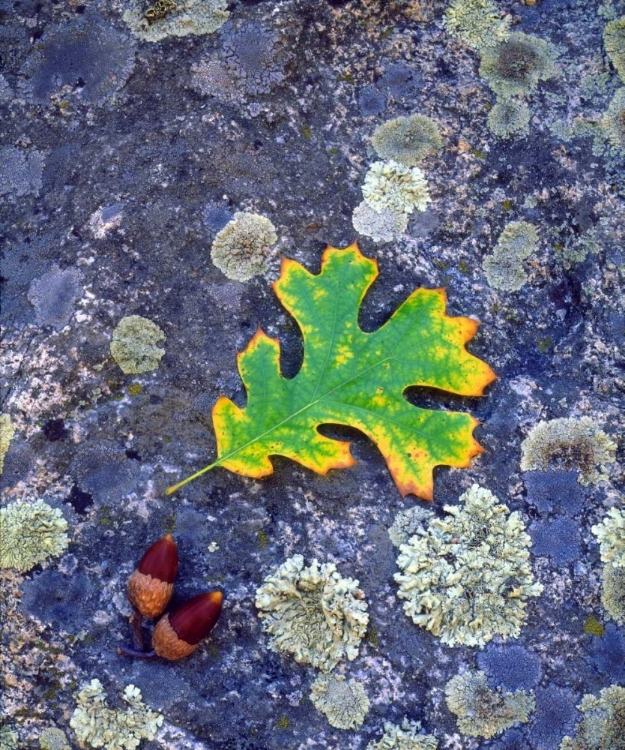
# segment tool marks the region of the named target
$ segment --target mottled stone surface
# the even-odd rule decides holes
[[[141,41],[121,19],[135,0],[0,1],[0,203],[1,293],[0,412],[9,414],[15,430],[0,478],[1,502],[46,500],[68,520],[69,549],[41,570],[0,573],[2,607],[0,719],[19,735],[20,747],[36,748],[43,729],[57,725],[78,748],[70,723],[80,685],[98,678],[112,704],[130,683],[140,688],[146,705],[166,718],[150,748],[233,750],[362,749],[381,736],[384,722],[419,721],[442,749],[557,748],[563,734],[573,731],[581,698],[623,679],[624,630],[601,607],[601,560],[591,528],[624,499],[623,418],[625,411],[625,158],[597,128],[622,82],[603,50],[605,23],[625,14],[624,0],[500,0],[515,31],[549,40],[559,51],[553,77],[539,83],[529,99],[528,135],[497,139],[486,121],[496,96],[479,74],[479,54],[448,33],[443,22],[446,2],[422,0],[231,0],[228,19],[215,33]],[[354,240],[381,268],[359,316],[364,330],[378,328],[415,287],[447,288],[450,314],[471,316],[483,324],[467,348],[490,364],[500,377],[478,400],[413,387],[406,395],[414,404],[469,411],[481,422],[475,436],[487,450],[466,470],[436,469],[434,513],[440,515],[475,481],[521,515],[538,548],[530,562],[545,592],[530,602],[519,639],[491,646],[492,680],[509,668],[493,658],[515,644],[540,680],[500,676],[504,684],[523,683],[537,698],[530,721],[489,740],[462,735],[444,700],[445,684],[463,669],[478,669],[477,648],[448,647],[404,616],[394,580],[397,552],[387,533],[397,512],[423,502],[400,496],[378,451],[364,436],[348,428],[323,427],[324,434],[351,440],[356,467],[319,476],[278,457],[273,475],[257,482],[216,469],[169,498],[163,491],[216,457],[210,410],[220,394],[245,404],[235,357],[259,327],[281,341],[284,374],[296,374],[304,353],[297,325],[282,309],[271,288],[281,257],[294,258],[316,273],[325,244],[343,248]],[[308,699],[316,671],[270,649],[254,606],[255,591],[269,573],[294,554],[336,564],[341,576],[357,578],[369,605],[370,625],[357,658],[336,670],[364,685],[371,705],[362,727],[335,730]],[[150,543],[169,531],[179,544],[180,569],[172,606],[208,588],[224,590],[224,612],[209,639],[190,657],[177,663],[135,661],[116,655],[117,643],[132,643],[125,582]],[[440,130],[444,147],[421,162],[433,202],[391,241],[376,243],[351,225],[365,176],[376,157],[369,138],[387,120],[417,114],[431,118]],[[582,487],[568,465],[528,474],[520,470],[521,443],[538,422],[586,415],[618,443],[617,458],[600,482]],[[279,238],[266,273],[243,283],[228,279],[210,260],[214,236],[240,211],[269,218]],[[124,376],[109,353],[112,333],[120,319],[134,314],[152,320],[167,336],[166,353],[154,372]],[[491,289],[482,265],[506,225],[520,220],[536,226],[539,248],[524,262],[525,284],[517,293]],[[606,627],[602,636],[583,632],[590,614]]]

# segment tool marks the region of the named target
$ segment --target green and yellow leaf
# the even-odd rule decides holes
[[[295,261],[283,259],[281,276],[273,287],[282,304],[297,321],[304,340],[304,356],[301,370],[289,380],[280,373],[280,343],[259,330],[238,358],[239,371],[247,393],[247,405],[241,409],[225,396],[218,399],[212,411],[219,457],[214,462],[169,490],[168,494],[216,466],[257,479],[273,473],[272,456],[285,456],[320,474],[354,465],[349,443],[320,435],[318,427],[325,424],[346,425],[361,430],[379,447],[400,492],[432,500],[434,466],[468,467],[472,457],[483,451],[472,435],[477,422],[470,414],[415,407],[403,396],[409,386],[425,386],[464,396],[479,396],[496,376],[488,365],[467,351],[464,345],[474,336],[479,324],[472,319],[445,315],[446,299],[444,290],[416,289],[381,328],[371,333],[363,332],[357,323],[361,302],[378,274],[376,261],[363,257],[355,243],[344,249],[326,248],[319,275],[313,275]]]

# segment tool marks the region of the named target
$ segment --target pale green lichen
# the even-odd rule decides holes
[[[130,0],[130,7],[123,13],[123,19],[130,28],[133,34],[144,41],[157,42],[169,36],[183,37],[190,35],[205,35],[214,33],[226,22],[230,14],[226,10],[228,0],[176,0],[174,9],[158,18],[151,19],[146,16],[146,4],[139,0]]]
[[[388,530],[389,536],[394,546],[400,547],[400,545],[408,543],[409,539],[419,530],[423,528],[426,521],[432,516],[432,512],[425,508],[419,506],[416,506],[397,513],[391,526]]]
[[[19,500],[0,509],[0,568],[12,568],[24,573],[38,564],[44,565],[49,557],[61,555],[67,548],[68,544],[67,530],[68,525],[59,509],[53,508],[41,500],[31,503]]]
[[[510,222],[502,232],[492,253],[484,258],[483,266],[489,285],[494,288],[501,291],[519,291],[527,281],[527,276],[522,263],[538,248],[538,236],[535,226],[525,221]]]
[[[621,568],[625,568],[625,512],[617,508],[610,508],[602,522],[593,526],[591,530],[600,543],[600,553],[602,562],[606,564]]]
[[[391,242],[404,233],[408,225],[408,217],[406,213],[387,210],[378,211],[371,207],[366,201],[362,201],[353,211],[352,220],[353,227],[358,233],[371,238],[376,242],[382,243]]]
[[[435,154],[443,148],[443,142],[437,124],[428,117],[420,115],[413,115],[408,117],[401,117],[385,122],[376,129],[371,140],[374,149],[381,158],[387,160],[393,160],[407,167],[415,167],[428,156]]]
[[[256,593],[256,604],[266,632],[271,635],[270,648],[276,651],[291,653],[297,662],[308,664],[329,672],[343,657],[352,660],[357,656],[360,642],[366,631],[368,623],[367,605],[355,579],[341,577],[333,563],[320,564],[316,559],[306,568],[302,555],[295,555],[284,563],[272,574],[267,577]]]
[[[132,750],[138,747],[142,739],[153,740],[158,729],[163,724],[163,716],[150,710],[142,701],[141,691],[133,685],[128,685],[121,696],[127,705],[127,709],[113,710],[108,707],[106,701],[106,694],[99,679],[94,679],[89,683],[85,684],[76,695],[77,705],[70,720],[70,724],[80,742],[95,748],[105,748],[105,750]]]
[[[9,414],[0,414],[0,474],[3,474],[4,460],[9,448],[15,433],[12,423],[11,418]]]
[[[362,685],[354,679],[347,681],[343,675],[328,675],[320,674],[311,685],[310,699],[315,707],[325,714],[331,726],[341,729],[352,729],[362,724],[369,710],[370,702]]]
[[[447,30],[451,35],[459,39],[472,48],[477,50],[494,46],[508,38],[511,20],[509,15],[502,17],[496,4],[490,0],[454,0],[445,13],[444,23]]]
[[[39,743],[41,750],[71,750],[71,747],[65,734],[62,730],[56,727],[49,727],[43,730],[39,738]]]
[[[498,635],[505,639],[518,636],[526,615],[526,599],[542,593],[542,585],[535,582],[529,562],[530,538],[518,513],[512,512],[486,489],[474,485],[460,497],[459,506],[443,506],[448,516],[432,519],[426,528],[418,529],[408,543],[401,546],[397,563],[402,572],[394,575],[399,587],[398,597],[405,600],[404,611],[418,625],[427,629],[448,645],[482,646]]]
[[[503,98],[526,95],[535,90],[539,82],[553,77],[555,70],[556,50],[550,43],[542,39],[519,32],[510,34],[507,40],[493,47],[487,47],[482,50],[482,58],[480,68],[480,75],[487,80],[489,85],[496,94]]]
[[[625,750],[625,688],[617,685],[612,685],[600,691],[599,696],[589,694],[585,695],[577,708],[582,712],[583,716],[581,721],[577,725],[574,737],[565,736],[560,745],[560,750]]]
[[[504,139],[525,136],[529,134],[530,111],[526,102],[520,99],[512,98],[497,101],[488,114],[487,121],[488,126],[492,133],[498,137]]]
[[[265,273],[269,270],[269,261],[272,256],[271,249],[278,239],[274,226],[267,218],[257,214],[237,212],[234,217],[216,236],[212,244],[211,257],[214,264],[230,279],[242,282],[247,281],[257,275]]]
[[[616,567],[612,565],[607,565],[603,568],[602,577],[602,586],[601,599],[603,606],[606,611],[615,621],[621,625],[625,624],[625,568]]]
[[[522,443],[521,471],[556,469],[579,470],[578,482],[583,485],[594,484],[607,478],[607,466],[615,461],[616,443],[588,417],[579,418],[561,418],[539,423],[533,428]]]
[[[501,689],[493,690],[488,687],[485,673],[480,671],[468,671],[452,678],[445,687],[446,702],[449,710],[457,716],[458,726],[461,732],[469,736],[489,738],[519,723],[526,723],[535,707],[535,698],[531,693],[520,690],[513,692],[505,692]]]
[[[367,746],[366,750],[437,750],[438,746],[438,741],[434,736],[421,733],[421,724],[404,718],[401,725],[396,725],[390,722],[384,723],[384,733],[381,739],[376,742],[370,742]]]
[[[604,45],[610,59],[622,80],[625,80],[625,16],[608,23],[604,29]]]
[[[17,750],[19,742],[19,736],[9,725],[5,724],[0,727],[0,750]]]
[[[625,153],[625,87],[617,90],[607,110],[604,114],[600,122],[600,128],[601,134],[619,154]]]
[[[425,211],[431,200],[427,183],[421,169],[417,167],[409,168],[393,160],[374,162],[367,172],[362,189],[363,196],[368,205],[378,212],[386,210],[400,214],[409,214],[416,210]]]
[[[122,371],[126,374],[138,374],[158,369],[160,361],[166,350],[156,346],[167,338],[158,325],[146,318],[136,315],[131,315],[123,318],[114,330],[110,347],[111,354]]]

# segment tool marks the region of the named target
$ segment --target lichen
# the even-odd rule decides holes
[[[11,418],[9,414],[0,414],[0,474],[3,474],[4,464],[4,459],[9,449],[10,445],[15,433]]]
[[[122,697],[128,707],[123,710],[111,710],[106,703],[106,694],[99,679],[94,679],[89,683],[83,685],[76,695],[77,705],[70,720],[70,724],[80,742],[95,748],[105,748],[105,750],[132,750],[138,747],[142,739],[153,740],[158,728],[163,724],[163,716],[150,710],[142,701],[141,691],[133,685],[128,685],[124,690]]]
[[[394,160],[374,162],[367,172],[362,189],[363,196],[367,204],[378,212],[386,210],[399,214],[409,214],[416,210],[425,211],[431,200],[426,179],[420,167],[406,167]]]
[[[136,488],[139,471],[138,462],[128,458],[118,446],[108,440],[84,444],[72,460],[69,469],[71,474],[79,488],[101,502],[117,502]]]
[[[609,22],[605,27],[603,36],[605,48],[610,59],[622,80],[625,80],[625,16]]]
[[[500,100],[496,102],[488,114],[487,121],[488,126],[492,133],[498,137],[504,139],[525,136],[529,134],[530,111],[526,102],[520,99],[514,98]]]
[[[383,243],[391,242],[401,235],[406,231],[408,223],[408,215],[403,212],[396,212],[389,210],[376,210],[363,200],[354,210],[352,216],[352,223],[354,228],[358,233],[371,238],[376,242]]]
[[[285,78],[279,44],[279,35],[258,24],[252,23],[246,25],[227,36],[223,44],[223,60],[226,68],[236,79],[240,80],[246,93],[256,95],[267,93],[276,85],[282,82]]]
[[[44,155],[35,149],[26,152],[13,146],[6,146],[0,149],[0,195],[6,195],[13,194],[19,198],[28,194],[38,195],[42,186],[42,177],[44,162]]]
[[[437,124],[428,117],[421,115],[413,115],[409,117],[399,117],[381,124],[374,132],[371,141],[376,152],[382,159],[395,161],[407,167],[414,167],[430,155],[435,154],[443,148],[443,142]]]
[[[110,348],[111,354],[122,371],[126,374],[138,374],[158,369],[159,363],[166,351],[156,345],[165,340],[166,336],[159,326],[150,320],[138,315],[123,317],[113,332]]]
[[[545,422],[540,422],[534,426],[522,444],[521,471],[537,469],[544,470],[550,468],[575,469],[579,471],[578,481],[584,485],[594,484],[606,478],[607,465],[615,461],[616,444],[608,435],[599,428],[590,417],[577,418],[560,418]]]
[[[574,737],[565,736],[560,745],[560,750],[625,750],[625,688],[617,685],[612,685],[603,689],[598,696],[590,694],[585,695],[578,707],[583,715],[581,720],[577,725]]]
[[[343,675],[330,675],[320,674],[311,685],[310,698],[314,706],[325,714],[331,726],[341,729],[352,729],[362,724],[369,710],[370,702],[362,685],[354,679],[347,681]]]
[[[489,738],[519,723],[527,722],[531,713],[535,707],[535,698],[531,693],[519,690],[514,692],[505,692],[501,690],[492,690],[487,686],[486,675],[480,671],[467,671],[452,678],[445,686],[446,703],[450,711],[456,715],[460,731],[470,736]]]
[[[610,143],[614,150],[620,154],[625,153],[625,87],[617,90],[607,110],[604,114],[600,122],[600,130],[605,139]]]
[[[370,742],[367,746],[366,750],[437,750],[439,742],[434,736],[421,733],[421,724],[404,718],[401,725],[396,725],[390,722],[384,723],[384,733],[381,739],[376,742]]]
[[[39,738],[39,743],[41,750],[71,750],[71,747],[65,734],[62,730],[56,727],[49,727],[43,730]]]
[[[230,279],[243,282],[248,280],[257,275],[267,272],[272,254],[271,249],[278,239],[274,226],[267,218],[257,214],[237,212],[234,217],[216,236],[211,248],[211,257],[214,264]]]
[[[602,586],[601,599],[604,609],[615,621],[621,625],[625,625],[625,568],[607,565],[603,568],[602,577]]]
[[[68,544],[67,530],[68,525],[60,510],[53,508],[41,500],[31,503],[19,500],[0,509],[0,568],[12,568],[24,573],[38,564],[44,565],[49,557],[61,555],[67,548]]]
[[[409,539],[420,529],[422,529],[426,521],[432,516],[432,512],[425,508],[419,506],[415,506],[397,513],[391,526],[388,530],[389,536],[393,545],[399,547],[403,544],[408,543]]]
[[[18,750],[19,736],[9,725],[5,724],[0,727],[0,750]]]
[[[35,310],[35,316],[38,324],[51,326],[59,329],[65,326],[72,317],[75,304],[82,294],[83,290],[81,285],[82,273],[74,268],[62,270],[55,263],[49,272],[31,282],[27,297]]]
[[[508,38],[511,20],[510,15],[502,17],[496,4],[490,0],[454,0],[445,13],[444,23],[447,30],[451,35],[459,39],[472,48],[477,50],[494,46]]]
[[[529,563],[529,536],[518,513],[512,512],[486,489],[474,485],[460,497],[459,506],[443,506],[448,516],[431,520],[426,528],[419,529],[407,544],[401,545],[397,562],[402,571],[394,576],[399,588],[398,596],[404,600],[404,611],[418,625],[425,628],[449,645],[482,646],[499,634],[503,638],[518,637],[526,614],[526,599],[542,593],[542,585],[535,582]]]
[[[214,33],[224,24],[229,17],[230,13],[226,11],[227,0],[177,0],[175,9],[163,15],[159,18],[151,19],[145,17],[145,4],[140,0],[130,0],[130,5],[123,15],[123,19],[138,38],[150,42],[158,42],[169,36],[183,37],[190,35],[205,35]]]
[[[333,563],[319,564],[316,559],[306,568],[302,555],[295,555],[284,563],[272,574],[268,576],[256,593],[256,603],[265,631],[271,635],[270,646],[273,650],[293,654],[296,662],[309,664],[328,672],[343,658],[352,660],[357,656],[360,642],[366,631],[368,622],[367,605],[355,579],[341,577]]]
[[[620,568],[625,568],[625,512],[617,508],[610,508],[604,518],[600,523],[593,526],[591,530],[599,542],[601,559],[605,564]]]
[[[504,98],[527,95],[535,90],[539,82],[553,77],[555,70],[556,51],[551,43],[537,37],[518,32],[510,34],[507,40],[492,47],[485,47],[482,51],[482,58],[480,68],[480,75],[487,80],[489,85],[495,93]]]
[[[501,291],[519,291],[528,279],[522,263],[537,249],[538,237],[535,226],[525,221],[510,222],[502,232],[491,254],[485,257],[483,261],[483,267],[490,286]]]

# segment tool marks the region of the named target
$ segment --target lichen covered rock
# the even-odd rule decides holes
[[[384,160],[393,160],[407,167],[414,167],[424,160],[427,156],[435,154],[442,149],[443,143],[437,124],[431,118],[421,115],[413,115],[409,117],[401,117],[385,122],[375,130],[371,142],[378,155]]]
[[[331,726],[341,729],[353,729],[362,724],[369,710],[370,703],[363,686],[354,679],[348,680],[342,675],[328,675],[320,674],[312,684],[310,697],[314,706],[325,714]]]
[[[123,317],[114,331],[110,347],[111,354],[121,369],[126,374],[138,374],[158,369],[160,361],[166,351],[156,345],[166,339],[164,332],[155,323],[148,319],[137,315]]]
[[[489,738],[519,723],[527,722],[535,706],[535,699],[532,694],[524,691],[507,692],[491,689],[487,686],[486,675],[479,671],[467,671],[452,678],[445,687],[446,702],[450,711],[456,715],[460,731],[470,736]]]
[[[454,0],[445,13],[445,26],[449,33],[471,47],[478,50],[488,47],[492,47],[507,39],[510,33],[511,18],[507,16],[502,16],[496,4],[490,0]]]
[[[421,169],[417,167],[410,168],[392,160],[374,162],[367,172],[362,189],[362,193],[366,202],[370,207],[379,212],[386,210],[400,214],[409,214],[416,210],[425,211],[431,200],[427,183]]]
[[[510,223],[504,228],[492,253],[484,258],[483,267],[490,286],[501,291],[517,291],[523,287],[527,280],[527,275],[523,266],[523,261],[536,251],[538,243],[538,235],[534,226],[528,222],[518,221]]]
[[[15,433],[11,418],[9,414],[0,414],[0,474],[3,474],[4,463],[4,459],[9,449],[10,445]]]
[[[319,564],[315,559],[310,566],[305,566],[302,555],[295,555],[280,566],[272,575],[268,576],[256,593],[256,603],[265,631],[271,635],[270,646],[273,650],[292,654],[297,662],[308,664],[328,672],[343,658],[352,660],[357,656],[360,642],[366,631],[368,621],[367,606],[357,580],[350,578],[342,578],[332,563]]]
[[[434,736],[425,734],[421,732],[421,724],[404,718],[401,725],[396,725],[391,722],[384,723],[384,733],[381,739],[376,742],[373,741],[368,744],[366,750],[437,750],[439,745],[438,741]]]
[[[600,691],[599,696],[589,694],[585,695],[578,707],[582,714],[582,720],[577,724],[575,737],[565,736],[560,745],[560,750],[616,750],[623,750],[625,746],[625,688],[617,685],[612,685]]]
[[[401,545],[397,562],[402,572],[394,575],[399,587],[398,596],[404,600],[404,612],[418,625],[425,628],[449,645],[481,646],[498,635],[504,638],[517,637],[526,615],[526,600],[542,593],[542,585],[535,582],[529,563],[529,536],[518,513],[513,513],[486,489],[474,485],[461,497],[459,506],[445,506],[446,518],[433,518],[426,527],[417,531],[407,544]]]
[[[222,230],[218,232],[212,245],[211,256],[213,262],[228,278],[243,282],[267,271],[272,248],[278,239],[274,225],[266,218],[257,214],[237,212],[234,217]]]
[[[67,548],[68,542],[67,529],[68,525],[60,510],[53,508],[41,500],[31,503],[20,500],[0,509],[0,568],[12,568],[24,573],[38,564],[45,565],[49,557],[61,555]]]
[[[192,35],[205,35],[214,33],[226,22],[230,15],[226,9],[228,0],[177,0],[170,9],[149,17],[145,14],[149,7],[139,0],[130,0],[129,8],[124,12],[123,19],[129,26],[133,34],[144,41],[153,42],[158,42],[169,36],[182,37]],[[153,7],[158,3],[150,3]]]

